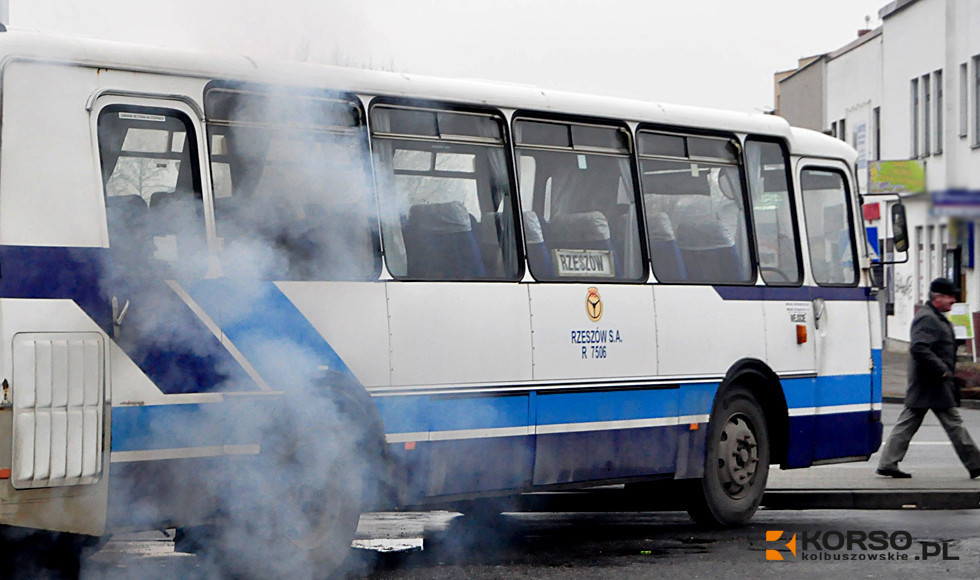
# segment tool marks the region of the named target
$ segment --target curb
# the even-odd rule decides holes
[[[796,491],[766,490],[761,504],[770,510],[841,509],[895,510],[901,509],[936,510],[980,508],[980,491],[958,490],[952,491],[896,490],[878,491],[860,490],[856,491],[838,490],[811,490]]]

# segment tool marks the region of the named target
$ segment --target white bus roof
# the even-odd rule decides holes
[[[330,65],[262,60],[241,56],[202,53],[61,35],[22,31],[0,32],[0,57],[5,63],[13,59],[26,59],[237,81],[267,82],[287,85],[317,87],[363,94],[426,99],[491,106],[517,110],[524,109],[675,126],[758,134],[785,138],[796,154],[838,157],[852,161],[857,158],[854,150],[839,140],[813,131],[793,128],[781,117],[759,113],[743,113],[612,97],[581,94],[492,81],[448,79],[421,75],[347,68]]]

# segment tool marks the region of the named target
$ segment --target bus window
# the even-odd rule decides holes
[[[649,246],[654,274],[659,281],[722,284],[744,284],[754,281],[747,231],[747,224],[737,142],[733,138],[694,136],[641,130],[638,135],[641,176]]]
[[[769,285],[799,285],[801,281],[797,229],[795,225],[793,202],[788,186],[791,181],[788,172],[787,156],[782,146],[777,143],[748,140],[745,147],[748,179],[751,195],[760,270],[763,280]]]
[[[637,281],[643,279],[644,272],[630,159],[631,145],[629,135],[622,127],[585,125],[571,123],[520,119],[514,123],[519,166],[522,170],[521,191],[524,227],[530,271],[537,280],[586,281]]]
[[[856,259],[854,253],[853,232],[846,181],[842,172],[829,169],[805,168],[800,176],[811,265],[815,282],[821,285],[836,285],[851,286],[857,283]]]
[[[503,129],[503,119],[496,114],[379,104],[371,108],[372,137],[378,162],[382,212],[382,227],[387,267],[394,277],[420,280],[515,280],[520,274],[509,171]]]
[[[109,106],[100,113],[98,121],[99,144],[106,205],[109,241],[115,267],[123,269],[118,274],[137,275],[147,272],[170,275],[179,271],[182,275],[202,273],[206,264],[205,230],[202,197],[196,164],[196,147],[189,135],[194,135],[190,120],[177,111],[116,106]]]
[[[225,274],[284,280],[375,280],[381,270],[376,215],[368,175],[368,150],[362,113],[354,101],[323,93],[289,93],[265,90],[259,87],[213,85],[205,94],[216,233],[222,245],[221,259]]]

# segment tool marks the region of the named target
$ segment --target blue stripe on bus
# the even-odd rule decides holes
[[[768,301],[806,301],[818,298],[836,301],[866,301],[871,299],[870,289],[863,287],[833,287],[811,286],[789,287],[747,286],[714,286],[713,288],[723,300]]]
[[[785,379],[781,381],[788,409],[871,403],[871,376],[867,374],[823,376],[817,378]]]
[[[220,327],[224,334],[266,380],[276,389],[293,385],[277,385],[278,380],[297,369],[283,367],[295,365],[298,359],[311,368],[298,370],[315,371],[317,366],[325,366],[332,370],[354,378],[353,374],[337,353],[307,319],[273,282],[219,279],[196,282],[188,288],[188,293]]]
[[[849,457],[860,457],[870,455],[877,451],[881,443],[883,427],[881,421],[874,421],[874,414],[869,412],[789,417],[790,441],[786,467],[808,467],[815,461]]]
[[[429,423],[431,431],[449,431],[471,429],[475,424],[481,428],[502,428],[527,426],[529,422],[529,404],[528,395],[522,396],[501,396],[490,398],[433,398],[428,404],[431,419]]]
[[[127,277],[112,281],[107,272],[108,250],[104,248],[0,246],[0,298],[71,299],[107,334],[112,335],[110,296],[118,295],[121,302],[133,301],[122,328],[126,340],[116,342],[161,391],[167,394],[249,388],[251,382],[217,340],[173,293],[159,277],[142,277],[144,272],[120,272]],[[136,331],[140,323],[153,328],[142,337]],[[150,303],[155,311],[150,315],[140,309]],[[175,336],[174,328],[181,328],[181,336]]]
[[[375,397],[375,402],[388,434],[471,430],[538,425],[538,426],[651,419],[710,414],[718,383],[682,385],[678,388],[643,389],[553,393],[541,392],[520,395],[432,397],[421,395]],[[846,405],[872,404],[871,379],[869,374],[782,380],[789,410]]]
[[[540,392],[537,396],[537,425],[633,420],[637,419],[677,417],[678,413],[678,389],[660,389],[549,394]]]
[[[224,404],[211,403],[207,404],[178,404],[112,407],[111,416],[111,448],[112,452],[189,448],[222,445],[232,445],[258,442],[258,437],[248,433],[248,425],[256,421],[248,421],[248,413],[243,407]],[[258,409],[251,412],[269,412]]]
[[[100,285],[107,250],[103,248],[82,248],[17,246],[3,245],[0,249],[0,298],[52,299],[71,299],[107,333],[111,331],[111,313],[108,300],[104,297],[105,291]]]

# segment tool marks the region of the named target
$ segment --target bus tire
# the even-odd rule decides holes
[[[727,527],[745,524],[751,519],[762,500],[769,471],[770,448],[766,422],[758,402],[752,392],[742,386],[735,386],[724,391],[717,401],[709,422],[704,474],[700,480],[692,482],[687,512],[700,524],[712,527]]]
[[[305,393],[275,412],[280,416],[267,428],[263,438],[262,469],[252,474],[241,474],[238,485],[239,493],[230,494],[223,504],[223,522],[217,526],[204,526],[182,530],[180,548],[202,554],[211,567],[235,578],[329,578],[338,576],[350,556],[361,513],[375,508],[386,449],[382,424],[373,403],[364,388],[352,381],[328,380],[314,393]]]
[[[83,562],[98,551],[108,541],[108,536],[102,537],[0,526],[0,578],[9,579],[32,579],[40,577],[73,580],[79,578]]]

